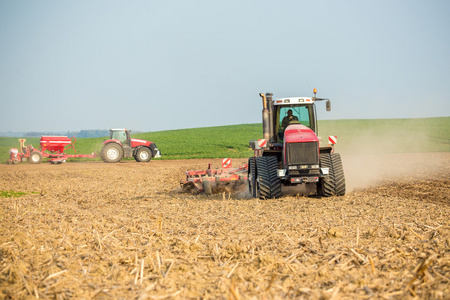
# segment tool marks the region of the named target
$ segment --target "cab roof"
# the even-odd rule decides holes
[[[312,104],[314,103],[314,99],[310,97],[288,97],[284,98],[273,98],[273,101],[274,105],[283,105],[302,104]]]

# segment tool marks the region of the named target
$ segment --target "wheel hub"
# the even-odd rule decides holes
[[[109,149],[107,152],[107,157],[112,160],[113,160],[117,159],[119,155],[119,151],[118,151],[115,149]]]

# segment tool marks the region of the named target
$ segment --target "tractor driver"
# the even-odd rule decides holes
[[[287,113],[287,116],[284,117],[282,121],[282,128],[285,129],[291,122],[296,121],[295,123],[299,123],[298,118],[298,117],[293,115],[293,113],[292,109],[289,109]]]

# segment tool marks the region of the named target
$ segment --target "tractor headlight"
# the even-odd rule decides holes
[[[320,168],[319,167],[319,165],[312,165],[311,168],[316,169]]]
[[[321,173],[324,175],[328,175],[329,173],[329,168],[325,167],[323,168],[321,168]]]
[[[291,170],[296,170],[299,168],[297,166],[293,165],[292,165],[288,167],[290,171]]]

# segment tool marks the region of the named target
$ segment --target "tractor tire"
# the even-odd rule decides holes
[[[28,163],[33,164],[40,164],[42,161],[42,156],[41,152],[37,151],[32,151],[27,159]]]
[[[277,174],[278,164],[278,159],[274,156],[266,156],[262,157],[256,157],[256,185],[259,192],[259,199],[268,199],[279,198],[281,195],[281,181]]]
[[[100,155],[102,159],[105,163],[116,163],[121,161],[123,157],[124,153],[123,148],[118,144],[114,142],[104,145],[101,151]]]
[[[148,162],[151,160],[152,156],[152,152],[149,148],[145,147],[141,147],[136,150],[135,160],[138,162]]]
[[[250,157],[248,163],[248,181],[249,193],[251,194],[252,198],[259,198],[259,197],[256,180],[256,161],[255,157]]]
[[[337,196],[341,196],[345,195],[346,186],[345,185],[345,178],[341,158],[338,153],[325,153],[320,156],[320,166],[329,168],[328,178],[323,179],[320,186],[319,195],[326,197]]]
[[[332,153],[331,155],[334,172],[335,180],[335,193],[337,196],[341,196],[345,195],[346,189],[345,178],[343,166],[340,154],[336,153]]]

